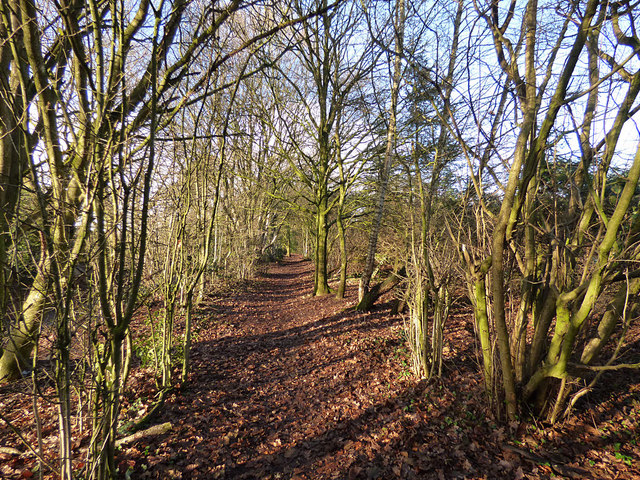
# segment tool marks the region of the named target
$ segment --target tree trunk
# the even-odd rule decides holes
[[[402,281],[406,274],[406,268],[402,267],[398,273],[391,273],[387,279],[371,288],[363,297],[363,298],[356,307],[356,310],[362,311],[366,311],[370,310],[378,299],[383,295],[391,290]]]
[[[187,383],[190,366],[190,355],[192,331],[192,303],[193,293],[191,290],[186,293],[185,310],[185,328],[183,346],[183,356],[182,375],[181,379],[183,383]]]
[[[346,289],[347,269],[347,252],[345,231],[341,214],[341,208],[339,207],[336,221],[338,229],[338,233],[340,249],[340,277],[336,297],[340,299],[344,298]]]
[[[319,206],[316,215],[316,239],[315,262],[315,271],[314,294],[316,296],[326,295],[330,293],[330,289],[328,285],[328,267],[327,262],[328,246],[327,242],[328,234],[328,228],[326,214],[327,199],[325,198]]]
[[[2,46],[0,69],[3,77],[0,89],[4,91],[0,98],[0,117],[2,121],[0,127],[0,317],[5,318],[8,299],[8,290],[6,274],[7,268],[7,248],[11,241],[9,229],[14,215],[22,183],[22,178],[28,167],[27,151],[25,149],[24,135],[16,120],[23,118],[20,82],[20,70],[10,66],[11,53],[8,43]]]
[[[391,91],[391,101],[389,109],[389,119],[383,167],[380,173],[380,179],[378,195],[372,228],[370,234],[364,271],[360,280],[358,310],[366,310],[365,306],[370,300],[364,301],[364,297],[369,291],[371,279],[373,273],[379,233],[380,231],[391,166],[393,162],[396,140],[396,121],[398,97],[402,78],[402,61],[404,37],[405,9],[404,0],[396,0],[395,38],[394,68]]]
[[[16,325],[12,326],[9,332],[9,340],[0,357],[0,382],[20,378],[21,372],[28,369],[30,365],[30,355],[37,338],[38,329],[46,302],[50,260],[46,257],[34,280],[33,285],[23,305],[22,313]],[[48,255],[42,248],[41,255]]]

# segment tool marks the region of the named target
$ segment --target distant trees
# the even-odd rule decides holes
[[[226,166],[233,160],[232,145],[240,132],[237,126],[236,102],[243,82],[248,82],[256,67],[253,51],[236,54],[235,62],[211,73],[201,88],[205,92],[197,101],[185,106],[162,132],[164,148],[161,165],[155,177],[157,190],[152,201],[151,247],[147,259],[147,270],[151,271],[149,286],[158,290],[162,301],[162,312],[156,322],[150,318],[154,332],[152,350],[158,366],[158,385],[164,392],[173,386],[172,371],[176,360],[175,349],[180,350],[182,357],[182,383],[188,380],[193,311],[204,293],[207,271],[219,268],[219,262],[220,199],[224,195],[223,208],[228,208],[229,197],[235,200],[233,189],[224,188],[225,182],[234,181]],[[211,58],[233,49],[241,48],[243,40],[228,34],[241,24],[248,35],[260,35],[249,25],[257,20],[240,12],[220,30],[226,33],[225,40],[216,39],[206,49],[207,59],[199,58],[198,62],[206,69]],[[185,317],[182,345],[177,345],[175,322],[176,317]],[[243,252],[235,257],[253,259],[253,252]],[[182,86],[186,95],[191,87],[188,79]]]
[[[332,222],[331,214],[340,198],[344,201],[344,189],[341,196],[338,192],[353,181],[346,178],[344,168],[345,139],[339,137],[342,118],[364,80],[375,64],[376,58],[372,43],[367,39],[362,8],[358,2],[343,2],[337,7],[300,24],[299,28],[291,33],[292,51],[280,65],[281,80],[285,82],[287,91],[295,95],[295,102],[280,104],[280,124],[291,133],[299,131],[299,135],[288,135],[286,141],[293,145],[295,152],[287,157],[290,168],[307,190],[304,195],[313,207],[315,251],[314,256],[315,268],[314,295],[324,295],[329,293],[328,272],[329,229]],[[314,3],[314,7],[325,9],[328,5],[326,1]],[[295,1],[293,8],[299,14],[304,5]],[[361,139],[350,139],[350,143],[359,143]],[[291,126],[292,121],[300,126]],[[292,105],[294,110],[289,109],[287,105]]]

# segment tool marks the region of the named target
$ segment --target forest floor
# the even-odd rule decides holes
[[[525,420],[506,425],[494,420],[484,394],[468,305],[454,308],[446,326],[442,378],[428,382],[418,380],[410,373],[408,352],[403,336],[403,320],[383,304],[367,314],[349,309],[355,302],[355,287],[351,286],[345,300],[312,296],[312,264],[296,256],[270,266],[264,275],[239,290],[211,294],[198,314],[190,382],[178,386],[168,397],[155,423],[171,422],[172,428],[165,434],[147,437],[123,447],[117,456],[121,478],[180,479],[502,479],[574,478],[589,479],[640,479],[640,377],[613,372],[602,380],[602,387],[580,401],[570,419],[552,427]],[[0,410],[28,439],[33,439],[31,403],[26,386],[0,390]],[[135,392],[123,402],[123,419],[138,417],[155,394],[151,372],[139,366],[132,372],[129,391]],[[0,478],[30,478],[35,458],[0,453]],[[55,455],[55,412],[43,409],[45,445]],[[4,422],[0,422],[0,447],[25,448]],[[86,439],[73,444],[79,455]]]

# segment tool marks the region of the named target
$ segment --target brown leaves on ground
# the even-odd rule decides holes
[[[146,438],[123,448],[117,457],[122,478],[179,479],[429,479],[640,478],[640,457],[637,419],[640,415],[639,383],[631,384],[625,394],[579,414],[561,426],[546,429],[531,422],[502,426],[492,420],[482,388],[469,311],[454,311],[447,325],[443,379],[429,383],[416,380],[408,370],[408,352],[402,335],[403,321],[384,306],[366,314],[347,309],[356,302],[352,288],[345,300],[311,296],[312,263],[294,257],[271,267],[265,276],[238,293],[212,295],[199,314],[199,334],[192,353],[192,373],[188,383],[170,395],[157,422],[171,422],[174,428],[166,435]],[[34,458],[0,454],[0,477],[17,478],[34,467]],[[14,395],[0,407],[28,415],[31,400]],[[140,370],[132,376],[135,393],[152,392],[150,377]],[[0,446],[20,446],[9,430],[2,424]],[[28,419],[17,421],[26,431]]]

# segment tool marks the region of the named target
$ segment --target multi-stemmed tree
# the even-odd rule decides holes
[[[498,112],[504,112],[505,98],[514,101],[505,108],[517,118],[511,146],[492,144],[487,157],[474,152],[478,165],[473,177],[475,192],[486,218],[490,219],[489,248],[485,253],[466,253],[475,283],[474,296],[479,330],[484,332],[483,346],[485,375],[501,374],[507,417],[514,418],[522,401],[536,401],[538,410],[553,421],[563,413],[569,394],[575,394],[571,403],[587,390],[576,388],[581,378],[589,378],[588,372],[616,368],[591,366],[616,327],[624,334],[638,286],[633,274],[638,245],[637,224],[632,207],[640,171],[640,154],[626,164],[625,180],[614,199],[606,193],[613,163],[622,162],[621,130],[634,114],[640,79],[636,66],[639,42],[632,7],[629,3],[571,2],[555,10],[533,0],[522,3],[512,2],[507,6],[496,0],[475,7],[490,31],[504,93]],[[503,164],[495,167],[500,207],[495,209],[495,187],[480,183],[491,157],[502,156]],[[490,340],[486,319],[491,317],[499,352],[499,368],[494,368],[490,349],[484,346]],[[490,280],[490,308],[482,287],[488,273]],[[518,305],[513,320],[507,315],[507,302]],[[605,291],[617,290],[612,302],[604,306]],[[581,331],[594,337],[585,344],[580,338]],[[493,126],[485,138],[496,139]]]

